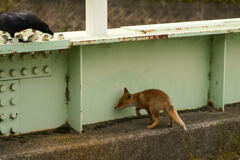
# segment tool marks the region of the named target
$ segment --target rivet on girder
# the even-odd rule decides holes
[[[6,87],[4,85],[0,85],[0,92],[5,92],[6,91]]]
[[[62,34],[58,34],[58,40],[64,40],[64,35]]]
[[[16,127],[12,127],[10,131],[11,131],[12,135],[13,134],[17,133],[17,128]]]
[[[50,73],[51,71],[51,70],[49,66],[45,66],[43,69],[44,73]]]
[[[17,103],[17,99],[15,98],[11,98],[10,101],[11,106],[12,105],[16,105]]]
[[[11,61],[16,61],[17,60],[17,56],[15,55],[11,55],[10,58]]]
[[[39,57],[39,54],[35,52],[30,53],[32,54],[32,58],[34,59]]]
[[[16,91],[18,86],[16,85],[18,84],[13,83],[10,85],[10,89],[13,91]]]
[[[0,70],[0,78],[4,78],[6,75],[4,71]]]
[[[26,76],[28,73],[27,69],[25,68],[24,67],[21,71],[21,74],[24,76]]]
[[[6,117],[4,113],[0,114],[0,121],[3,121]]]
[[[15,69],[11,69],[10,71],[10,75],[13,77],[16,77],[17,75],[17,71]]]
[[[5,127],[1,127],[0,129],[0,133],[3,135],[6,135],[7,133],[7,129]]]
[[[13,111],[10,115],[11,120],[12,119],[16,119],[18,115],[18,113],[14,112]]]
[[[29,55],[25,54],[21,54],[21,56],[20,56],[22,60],[28,59],[27,58],[27,56]]]
[[[42,37],[42,41],[49,41],[50,39],[50,38],[47,34],[43,34]]]
[[[4,100],[0,100],[0,107],[2,107],[6,105],[6,102]]]
[[[33,74],[39,74],[39,70],[38,67],[33,67],[33,71],[32,69]]]
[[[4,62],[7,58],[7,56],[5,55],[1,55],[0,58],[0,62]]]
[[[48,57],[50,53],[50,51],[44,51],[43,53],[43,57],[45,58],[49,58]]]

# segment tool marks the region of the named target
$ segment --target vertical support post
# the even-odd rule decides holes
[[[100,36],[98,35],[103,35],[107,34],[107,0],[86,0],[86,28],[87,34],[91,35]]]
[[[226,47],[226,39],[225,35],[214,35],[212,41],[212,51],[210,69],[210,90],[209,99],[217,109],[222,109],[223,112],[224,110],[224,104],[225,79],[225,75]]]
[[[69,96],[68,111],[68,117],[67,121],[70,126],[77,131],[80,132],[82,131],[82,46],[78,46],[80,47],[75,47],[71,48],[69,55],[68,61],[69,66],[68,67],[69,70],[68,71],[69,80],[68,87],[67,86]]]

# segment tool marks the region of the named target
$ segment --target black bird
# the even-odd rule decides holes
[[[0,11],[0,30],[8,32],[11,36],[12,38],[16,32],[19,32],[26,29],[31,29],[38,30],[45,33],[48,33],[52,35],[55,34],[50,30],[48,25],[42,21],[34,14],[30,12],[23,11],[20,11],[16,12],[11,12],[1,13]]]

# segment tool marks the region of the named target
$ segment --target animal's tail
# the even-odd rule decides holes
[[[187,130],[187,128],[185,124],[179,116],[177,112],[174,108],[175,107],[171,106],[167,108],[166,111],[168,115],[182,127],[185,129],[183,130]]]

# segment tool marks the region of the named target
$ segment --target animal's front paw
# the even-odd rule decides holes
[[[150,118],[147,123],[149,125],[151,125],[153,122]]]
[[[154,127],[152,125],[148,125],[147,127],[148,129],[152,129]]]

